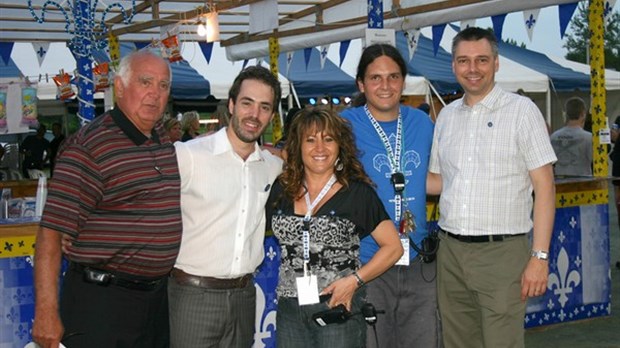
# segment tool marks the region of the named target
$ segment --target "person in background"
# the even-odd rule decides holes
[[[527,298],[543,295],[547,288],[549,247],[555,212],[555,189],[552,165],[556,158],[550,143],[544,120],[537,106],[528,98],[503,91],[495,82],[495,74],[499,68],[498,48],[495,36],[490,30],[471,27],[457,33],[452,42],[452,66],[455,77],[465,92],[463,97],[444,107],[438,116],[435,128],[427,188],[430,194],[441,193],[439,207],[440,246],[437,257],[438,301],[442,325],[443,343],[446,348],[513,347],[524,347],[524,317]],[[531,246],[527,234],[533,227],[533,237]],[[532,190],[536,198],[533,203]]]
[[[308,318],[320,311],[342,305],[350,312],[360,313],[364,302],[364,284],[369,282],[393,265],[403,253],[397,232],[356,155],[357,151],[350,125],[333,111],[325,107],[313,107],[299,111],[289,128],[289,137],[284,148],[287,155],[284,172],[274,184],[267,205],[267,228],[273,230],[282,248],[278,283],[277,342],[278,347],[364,347],[366,338],[366,324],[362,315],[352,316],[343,324],[333,324],[321,327]],[[379,249],[363,267],[359,258],[360,239],[370,235],[377,241]],[[302,297],[303,291],[295,282],[300,279],[310,279],[307,274],[317,278],[311,289],[321,295],[310,299]],[[307,233],[307,242],[301,236]],[[304,250],[309,250],[309,254],[305,257]]]
[[[367,300],[379,310],[384,310],[385,314],[380,316],[376,323],[377,341],[373,332],[369,331],[367,337],[367,347],[438,347],[438,321],[436,295],[435,262],[424,263],[415,248],[419,248],[423,239],[428,235],[426,217],[426,180],[433,133],[433,124],[428,115],[417,109],[401,105],[400,102],[407,72],[405,61],[394,46],[382,44],[367,46],[363,52],[358,65],[356,80],[364,104],[344,110],[341,115],[351,122],[357,146],[361,153],[360,160],[369,176],[376,185],[377,192],[400,236],[405,249],[403,259],[368,285],[367,290]],[[377,241],[371,235],[361,241],[361,259],[363,264],[368,263],[379,249]]]
[[[36,132],[36,134],[27,136],[21,144],[20,151],[23,156],[22,167],[22,171],[24,178],[30,178],[29,171],[30,170],[34,169],[42,171],[44,165],[48,158],[50,151],[50,143],[46,138],[45,140],[46,129],[45,125],[40,124]]]
[[[265,231],[265,206],[271,185],[282,170],[282,160],[261,149],[257,142],[276,112],[281,95],[280,84],[275,76],[265,67],[253,66],[245,69],[236,77],[229,92],[228,107],[231,116],[230,125],[213,134],[188,142],[175,142],[181,177],[181,202],[183,221],[183,236],[180,251],[169,284],[171,348],[211,347],[233,347],[246,348],[252,346],[255,324],[256,291],[253,282],[253,274],[262,261],[264,253],[263,246]]]
[[[164,123],[164,127],[169,137],[171,142],[174,143],[181,140],[182,136],[182,132],[180,122],[175,118],[168,118]]]
[[[185,112],[182,116],[181,123],[181,127],[183,132],[181,140],[183,142],[196,138],[199,134],[200,126],[200,116],[197,111],[191,111]]]
[[[276,143],[274,147],[278,149],[282,149],[284,146],[287,140],[290,127],[293,121],[297,115],[301,110],[300,108],[296,107],[291,107],[288,111],[284,121],[282,138]]]
[[[592,134],[583,128],[587,112],[587,108],[585,102],[580,97],[572,97],[567,100],[564,106],[566,118],[565,126],[552,133],[551,138],[551,143],[554,151],[558,159],[554,167],[555,176],[592,176],[592,163],[593,153]]]
[[[59,122],[52,123],[52,131],[54,138],[50,143],[50,152],[49,156],[50,166],[50,177],[52,177],[56,161],[57,154],[60,147],[66,136],[62,132],[62,126]]]
[[[166,60],[148,51],[139,51],[122,58],[114,80],[116,106],[81,129],[66,141],[56,163],[54,179],[50,181],[47,200],[37,236],[34,259],[35,315],[32,333],[34,341],[44,348],[58,347],[61,340],[66,347],[167,347],[169,340],[167,277],[176,259],[181,240],[180,179],[173,143],[161,141],[167,138],[161,120],[170,93],[171,71]],[[69,234],[72,243],[65,248],[69,267],[63,278],[62,292],[59,285],[61,262],[61,238]]]
[[[430,105],[428,103],[424,102],[417,107],[417,108],[427,114],[430,114]]]

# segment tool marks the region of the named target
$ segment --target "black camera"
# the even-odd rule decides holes
[[[330,309],[318,312],[313,314],[312,318],[315,323],[320,326],[325,326],[329,324],[338,323],[342,323],[346,321],[352,315],[346,308],[343,304],[337,306]]]
[[[405,183],[406,183],[404,174],[400,172],[396,172],[391,175],[391,176],[390,180],[393,186],[396,193],[400,193],[404,191],[405,187]]]

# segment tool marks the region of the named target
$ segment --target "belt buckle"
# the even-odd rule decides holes
[[[84,271],[84,279],[88,282],[106,286],[109,284],[112,278],[112,274],[102,271],[96,270],[85,266]]]

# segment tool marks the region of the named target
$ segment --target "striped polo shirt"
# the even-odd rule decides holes
[[[115,108],[97,118],[66,140],[59,154],[54,172],[54,178],[50,180],[47,201],[41,221],[42,226],[70,235],[75,238],[66,256],[71,261],[129,275],[148,278],[159,277],[168,273],[174,264],[180,246],[182,227],[180,205],[180,179],[174,146],[170,142],[159,121],[149,138],[140,132],[119,109]]]

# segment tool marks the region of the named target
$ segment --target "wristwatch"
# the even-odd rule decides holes
[[[537,250],[532,250],[531,256],[541,260],[547,260],[549,259],[549,255],[547,251]]]

